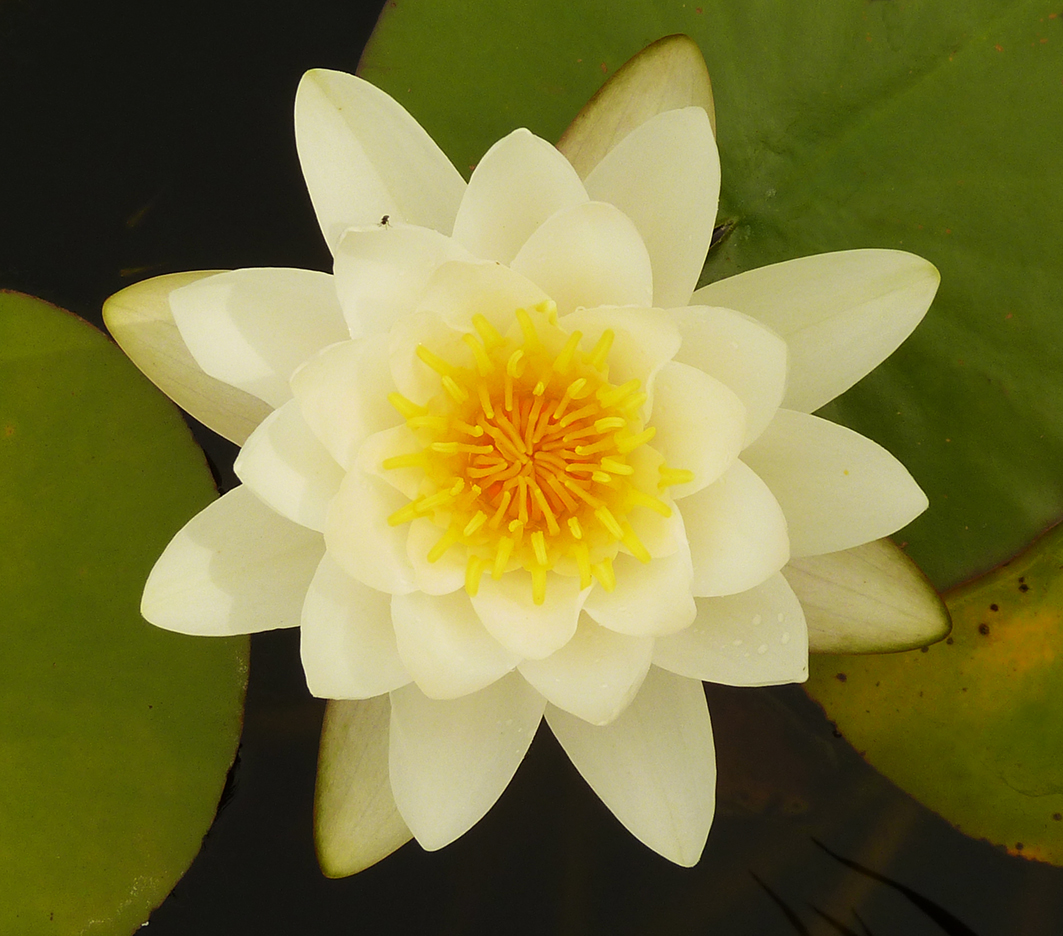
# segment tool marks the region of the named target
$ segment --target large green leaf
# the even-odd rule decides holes
[[[734,222],[734,230],[710,257],[707,279],[803,254],[855,247],[898,247],[924,255],[942,270],[942,288],[924,324],[890,361],[823,412],[887,445],[911,470],[930,495],[931,509],[902,533],[911,554],[941,588],[955,583],[1014,554],[1063,511],[1063,340],[1058,339],[1063,298],[1063,190],[1057,178],[1063,142],[1063,17],[1055,0],[910,0],[906,2],[826,4],[807,0],[653,0],[624,3],[622,17],[608,0],[408,0],[388,6],[361,63],[361,73],[403,102],[465,171],[495,139],[521,124],[554,141],[605,77],[650,41],[671,33],[688,33],[700,43],[712,76],[724,177],[721,219]]]
[[[953,618],[952,637],[925,650],[877,656],[816,656],[810,661],[811,677],[806,687],[852,744],[882,773],[968,834],[1006,846],[1009,851],[1063,865],[1063,614],[1063,526],[1059,526],[1013,562],[945,597]]]
[[[144,579],[170,536],[215,494],[209,471],[180,416],[106,337],[82,320],[30,297],[0,292],[0,650],[0,932],[24,936],[92,933],[127,934],[139,926],[190,864],[212,819],[239,739],[248,657],[248,639],[204,640],[164,632],[146,623],[137,611]]]

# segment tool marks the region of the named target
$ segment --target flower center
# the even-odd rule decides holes
[[[425,472],[419,496],[388,518],[393,526],[428,516],[443,532],[425,558],[435,563],[453,547],[463,547],[467,556],[465,588],[474,597],[485,571],[497,580],[510,569],[523,568],[531,573],[533,601],[540,605],[545,600],[547,571],[579,576],[581,589],[596,579],[610,592],[616,586],[612,563],[621,546],[644,563],[652,558],[627,519],[634,507],[646,507],[667,518],[672,509],[657,496],[658,489],[691,480],[690,472],[666,469],[660,461],[641,457],[656,431],[643,425],[642,409],[647,397],[636,378],[617,386],[608,381],[608,358],[615,335],[607,329],[589,351],[581,350],[582,332],[565,333],[557,324],[556,307],[551,301],[530,310],[516,309],[514,329],[505,338],[480,314],[471,319],[475,330],[461,337],[471,354],[472,366],[458,366],[419,344],[417,357],[440,376],[441,392],[423,407],[394,392],[388,397],[424,446],[417,452],[384,460],[384,469],[419,467]]]

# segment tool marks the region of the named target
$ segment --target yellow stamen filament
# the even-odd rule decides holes
[[[614,332],[610,329],[605,329],[589,355],[587,363],[597,370],[601,370],[604,366],[609,353],[615,338]]]
[[[487,419],[494,419],[494,412],[487,386],[481,383],[478,387],[478,395],[483,412]]]
[[[577,540],[582,539],[583,533],[578,517],[573,516],[568,518],[567,523],[573,537]]]
[[[625,521],[621,525],[623,532],[621,540],[631,553],[642,563],[650,563],[651,557],[645,546],[638,537],[630,524]]]
[[[537,606],[541,606],[545,600],[547,567],[540,565],[538,566],[533,566],[531,570],[532,582],[533,603]]]
[[[518,308],[515,312],[515,316],[521,329],[524,341],[525,347],[531,350],[538,350],[540,347],[540,340],[530,316],[525,309]]]
[[[693,472],[685,469],[676,469],[670,468],[662,464],[659,469],[660,478],[658,482],[658,487],[662,489],[668,487],[693,482],[695,478]]]
[[[575,545],[573,551],[579,572],[580,578],[580,586],[581,590],[588,588],[591,584],[592,574],[592,569],[589,557],[589,550],[586,543],[580,542]]]
[[[532,533],[530,538],[536,559],[540,566],[546,567],[548,562],[545,539],[544,533],[540,530]]]
[[[492,578],[497,581],[501,579],[511,556],[515,543],[515,539],[505,536],[501,536],[498,542],[492,572]]]
[[[411,430],[422,429],[427,429],[436,432],[443,432],[450,426],[446,418],[442,416],[419,415],[411,417],[407,419],[407,425]]]
[[[480,581],[482,574],[484,565],[484,561],[481,557],[474,555],[470,555],[467,562],[465,577],[465,589],[470,598],[477,596]]]
[[[604,384],[597,391],[596,396],[603,406],[607,408],[615,406],[628,396],[636,392],[640,386],[640,381],[637,379],[633,379],[620,386],[614,387]]]
[[[469,398],[469,394],[467,390],[456,382],[453,377],[447,375],[442,377],[442,385],[449,395],[458,403],[463,403]]]
[[[592,565],[591,570],[593,575],[599,582],[607,592],[614,592],[616,584],[615,572],[612,565],[612,558],[606,557],[602,562]]]
[[[427,453],[423,450],[413,453],[390,457],[383,460],[381,464],[384,469],[388,470],[409,467],[423,467],[427,462]]]
[[[469,347],[473,354],[479,375],[483,377],[489,376],[494,370],[494,365],[483,346],[477,341],[473,335],[466,333],[462,338],[463,342]]]
[[[566,375],[570,367],[582,336],[582,332],[575,331],[570,334],[568,339],[553,364],[553,368],[558,374]]]
[[[468,537],[473,535],[487,520],[487,515],[480,509],[466,525],[462,531],[463,536]]]
[[[430,368],[441,376],[448,376],[453,377],[459,374],[458,369],[446,361],[435,354],[423,345],[418,344],[415,352],[418,358]]]
[[[604,506],[595,510],[594,515],[601,523],[611,535],[618,539],[622,539],[623,535],[623,531],[615,517],[608,508]]]
[[[655,497],[631,487],[627,493],[627,497],[632,506],[638,505],[647,507],[665,518],[671,517],[672,513],[671,509],[667,504]]]
[[[506,490],[503,493],[501,502],[488,524],[493,528],[497,528],[506,512],[512,498],[512,490]]]
[[[406,397],[397,392],[390,392],[387,397],[390,404],[406,419],[417,416],[422,416],[427,413],[427,409],[414,403]]]
[[[626,454],[651,441],[654,437],[656,432],[656,428],[651,426],[639,433],[634,435],[618,436],[616,440],[617,451],[621,454]]]
[[[427,555],[427,561],[430,563],[435,563],[444,555],[449,548],[457,542],[461,535],[459,530],[455,527],[450,527],[429,551]]]
[[[634,474],[634,467],[617,461],[611,458],[603,457],[601,461],[601,468],[605,471],[615,474],[629,476]]]
[[[488,351],[490,351],[502,344],[503,340],[501,336],[498,332],[490,323],[482,313],[473,314],[471,321]]]
[[[594,429],[601,434],[615,429],[622,429],[626,427],[626,420],[622,417],[614,416],[600,418],[594,422]]]

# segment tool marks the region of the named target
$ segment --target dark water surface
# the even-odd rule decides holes
[[[1063,871],[1016,858],[959,834],[868,768],[797,686],[758,691],[708,687],[720,762],[719,809],[704,858],[695,870],[677,869],[633,840],[589,791],[545,729],[498,805],[464,839],[433,855],[412,844],[358,877],[333,882],[321,876],[313,854],[311,819],[317,738],[324,705],[305,691],[294,631],[254,636],[245,730],[229,797],[191,870],[150,920],[151,936],[390,934],[801,934],[1037,936],[1063,933]],[[299,174],[291,125],[291,104],[300,74],[313,65],[353,70],[382,3],[347,0],[220,0],[59,2],[0,0],[0,286],[35,294],[99,323],[102,299],[138,278],[177,270],[275,265],[329,269],[330,263]],[[233,447],[196,427],[224,486],[231,486]]]

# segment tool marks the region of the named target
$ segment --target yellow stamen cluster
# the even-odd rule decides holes
[[[548,570],[579,577],[581,589],[596,579],[610,592],[616,585],[612,562],[621,544],[643,563],[651,557],[626,518],[634,507],[646,507],[668,517],[672,509],[638,475],[628,456],[654,438],[654,428],[643,426],[641,414],[646,397],[637,379],[615,386],[608,381],[608,357],[615,335],[607,329],[589,351],[581,350],[582,333],[565,333],[558,325],[554,303],[545,303],[531,310],[516,309],[514,329],[505,338],[480,314],[471,320],[475,330],[461,337],[471,356],[471,367],[453,364],[421,345],[417,357],[440,376],[441,393],[422,407],[394,392],[389,398],[424,447],[418,452],[385,459],[384,468],[422,467],[425,475],[420,495],[388,519],[393,526],[428,516],[440,529],[440,537],[425,558],[435,563],[453,547],[462,545],[467,556],[465,588],[474,597],[484,572],[499,580],[508,569],[523,568],[531,573],[534,603],[544,603]],[[657,489],[691,480],[690,473],[660,466]]]

